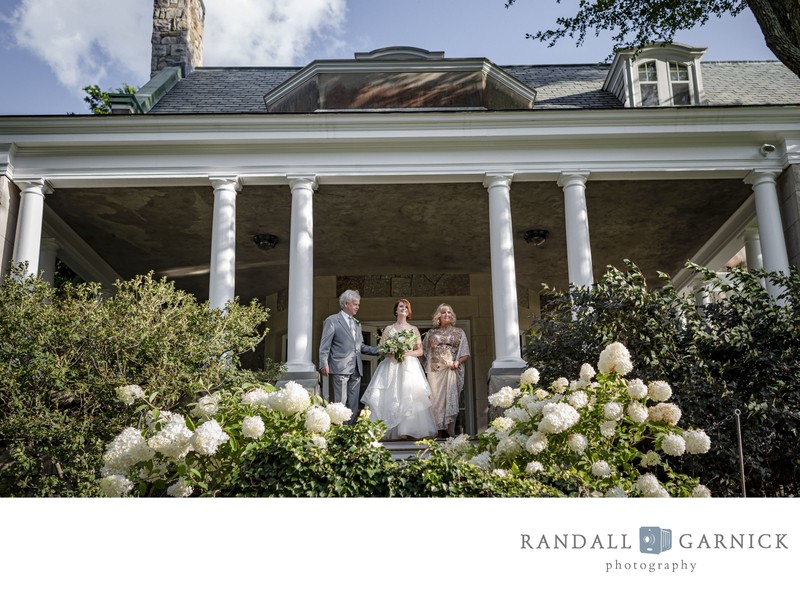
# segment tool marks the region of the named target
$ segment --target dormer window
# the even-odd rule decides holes
[[[670,80],[672,95],[672,105],[691,105],[691,92],[689,74],[689,66],[675,62],[669,62],[669,68]]]
[[[655,61],[649,61],[639,65],[638,69],[641,101],[641,105],[646,106],[655,106],[659,105],[658,81],[657,70]]]
[[[604,84],[604,90],[614,93],[627,107],[656,107],[700,105],[704,104],[700,60],[706,48],[695,48],[682,44],[658,44],[645,48],[638,53],[634,50],[621,50],[617,52]]]

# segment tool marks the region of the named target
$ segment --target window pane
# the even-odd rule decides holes
[[[638,69],[639,73],[639,82],[653,82],[657,81],[656,66],[655,61],[651,61],[639,65]]]
[[[642,84],[640,86],[643,106],[655,106],[659,105],[658,89],[656,84]]]
[[[689,74],[688,67],[685,65],[672,62],[669,64],[670,76],[670,81],[689,81]]]
[[[673,105],[691,105],[691,101],[689,85],[688,83],[675,83],[672,85],[673,97]]]

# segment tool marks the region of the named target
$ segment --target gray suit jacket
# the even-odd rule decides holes
[[[319,365],[320,369],[328,366],[330,374],[355,375],[362,376],[363,370],[360,354],[378,355],[377,348],[364,344],[360,324],[357,325],[356,333],[354,338],[348,325],[339,312],[326,318],[323,324],[319,353]]]

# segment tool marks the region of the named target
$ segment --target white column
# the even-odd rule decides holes
[[[44,200],[44,195],[51,193],[53,189],[45,179],[21,179],[15,180],[15,184],[21,189],[20,201],[13,254],[12,259],[15,264],[26,262],[26,275],[37,275],[36,267],[38,266],[42,231]]]
[[[495,358],[492,369],[524,368],[527,364],[521,357],[517,288],[510,200],[510,187],[513,174],[507,173],[486,174],[483,185],[488,189],[489,201],[489,221],[493,314],[494,318]]]
[[[292,194],[289,270],[289,286],[287,363],[287,373],[309,373],[316,371],[312,358],[313,308],[313,192],[317,187],[316,176],[312,175],[287,176]]]
[[[576,286],[589,286],[593,284],[593,275],[592,260],[585,190],[589,172],[583,171],[563,172],[556,183],[564,190],[566,234],[569,282]]]
[[[748,270],[759,269],[763,268],[763,263],[760,239],[759,232],[757,226],[751,226],[745,229],[744,238],[744,242],[746,257],[746,262]]]
[[[755,197],[756,209],[762,256],[764,269],[769,272],[789,273],[789,264],[778,198],[776,181],[778,172],[774,171],[761,171],[755,170],[745,178],[745,182],[752,185]],[[781,292],[780,288],[768,283],[767,288],[772,297],[777,297]]]
[[[211,247],[209,289],[209,306],[213,309],[224,309],[227,303],[234,300],[235,292],[236,195],[241,188],[237,175],[227,177],[211,177],[210,181],[214,190],[214,198]]]
[[[54,279],[56,263],[57,253],[59,246],[57,241],[51,237],[43,237],[41,241],[38,268],[42,273],[42,279],[48,283],[52,287],[54,283]]]

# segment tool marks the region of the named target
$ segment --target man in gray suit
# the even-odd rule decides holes
[[[360,383],[363,372],[361,354],[378,355],[377,348],[364,344],[360,323],[355,317],[360,307],[360,294],[355,290],[345,290],[339,298],[341,311],[326,318],[324,322],[319,352],[319,363],[321,375],[330,377],[334,402],[342,402],[353,411],[353,415],[349,423],[353,424],[358,415],[360,392]]]

